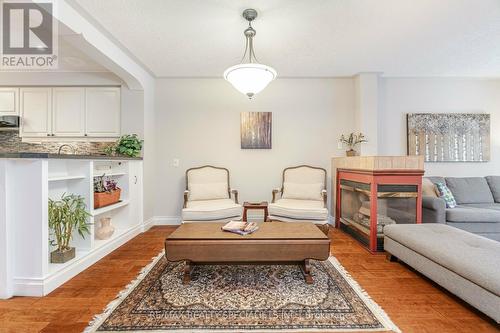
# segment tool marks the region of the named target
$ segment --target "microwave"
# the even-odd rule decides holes
[[[14,129],[18,129],[19,127],[20,117],[18,116],[0,116],[0,130]]]

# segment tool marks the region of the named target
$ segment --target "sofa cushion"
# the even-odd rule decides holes
[[[480,203],[493,203],[494,201],[491,191],[485,178],[481,177],[465,177],[461,178],[449,177],[445,179],[448,187],[452,192],[457,204]]]
[[[208,200],[188,201],[187,207],[182,210],[182,214],[183,220],[192,221],[190,220],[198,221],[215,220],[228,218],[241,219],[243,207],[230,199],[219,199],[217,200]]]
[[[227,183],[223,182],[219,182],[215,183],[189,183],[189,199],[193,201],[200,200],[227,199],[229,198],[228,188]]]
[[[470,281],[480,286],[494,294],[500,297],[500,255],[500,243],[456,228],[441,224],[396,224],[384,227],[384,232],[386,236]]]
[[[490,222],[488,223],[500,222],[500,210],[491,209],[485,208],[472,207],[468,205],[459,205],[454,208],[446,210],[446,221],[455,222]]]
[[[323,221],[328,219],[328,210],[324,206],[323,201],[313,200],[282,199],[280,199],[273,203],[269,204],[269,215],[281,217],[285,217],[293,219],[314,220],[319,220]]]
[[[300,183],[284,182],[283,187],[283,193],[282,198],[287,199],[315,200],[322,200],[322,191],[325,186],[321,183],[312,183],[308,184]]]
[[[489,176],[485,177],[488,184],[492,193],[493,197],[495,202],[500,203],[500,176]]]
[[[485,209],[500,210],[500,203],[477,203],[473,204],[462,204],[461,206],[467,207],[480,208]]]
[[[500,235],[500,222],[455,222],[447,221],[446,224],[472,233],[477,234],[485,235],[490,234],[490,235],[484,236],[491,239],[494,234]]]
[[[436,186],[440,198],[441,198],[445,201],[447,209],[448,208],[452,208],[456,207],[457,204],[452,192],[450,190],[446,185],[445,183],[437,183]]]

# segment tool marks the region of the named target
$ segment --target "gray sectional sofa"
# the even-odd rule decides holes
[[[462,178],[448,177],[426,177],[435,184],[440,182],[446,184],[453,194],[457,203],[457,207],[453,208],[447,208],[443,199],[437,197],[427,196],[423,196],[423,202],[422,221],[425,223],[440,223],[445,224],[479,235],[498,241],[500,241],[500,176],[490,176],[486,177],[466,177]]]

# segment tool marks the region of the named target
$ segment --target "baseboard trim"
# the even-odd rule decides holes
[[[151,219],[153,220],[153,225],[180,225],[182,220],[180,216],[155,216]]]
[[[146,230],[150,228],[151,226],[156,225],[180,225],[183,219],[179,216],[155,216],[151,218],[144,222],[144,229]],[[328,224],[333,225],[335,221],[333,216],[329,214],[328,219]],[[258,214],[252,215],[249,214],[248,218],[251,220],[257,218],[262,218]]]
[[[142,232],[144,232],[148,230],[153,226],[155,225],[154,221],[155,223],[154,217],[151,217],[143,222]]]

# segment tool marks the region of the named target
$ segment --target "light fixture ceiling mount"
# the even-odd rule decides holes
[[[256,10],[251,8],[243,10],[242,16],[248,21],[248,28],[244,30],[246,41],[245,51],[240,64],[228,68],[224,73],[224,78],[233,85],[236,89],[249,97],[250,99],[256,94],[263,90],[270,82],[276,78],[277,74],[273,68],[259,63],[255,55],[253,44],[253,39],[256,35],[256,31],[252,26],[252,22],[257,18],[258,14]]]

